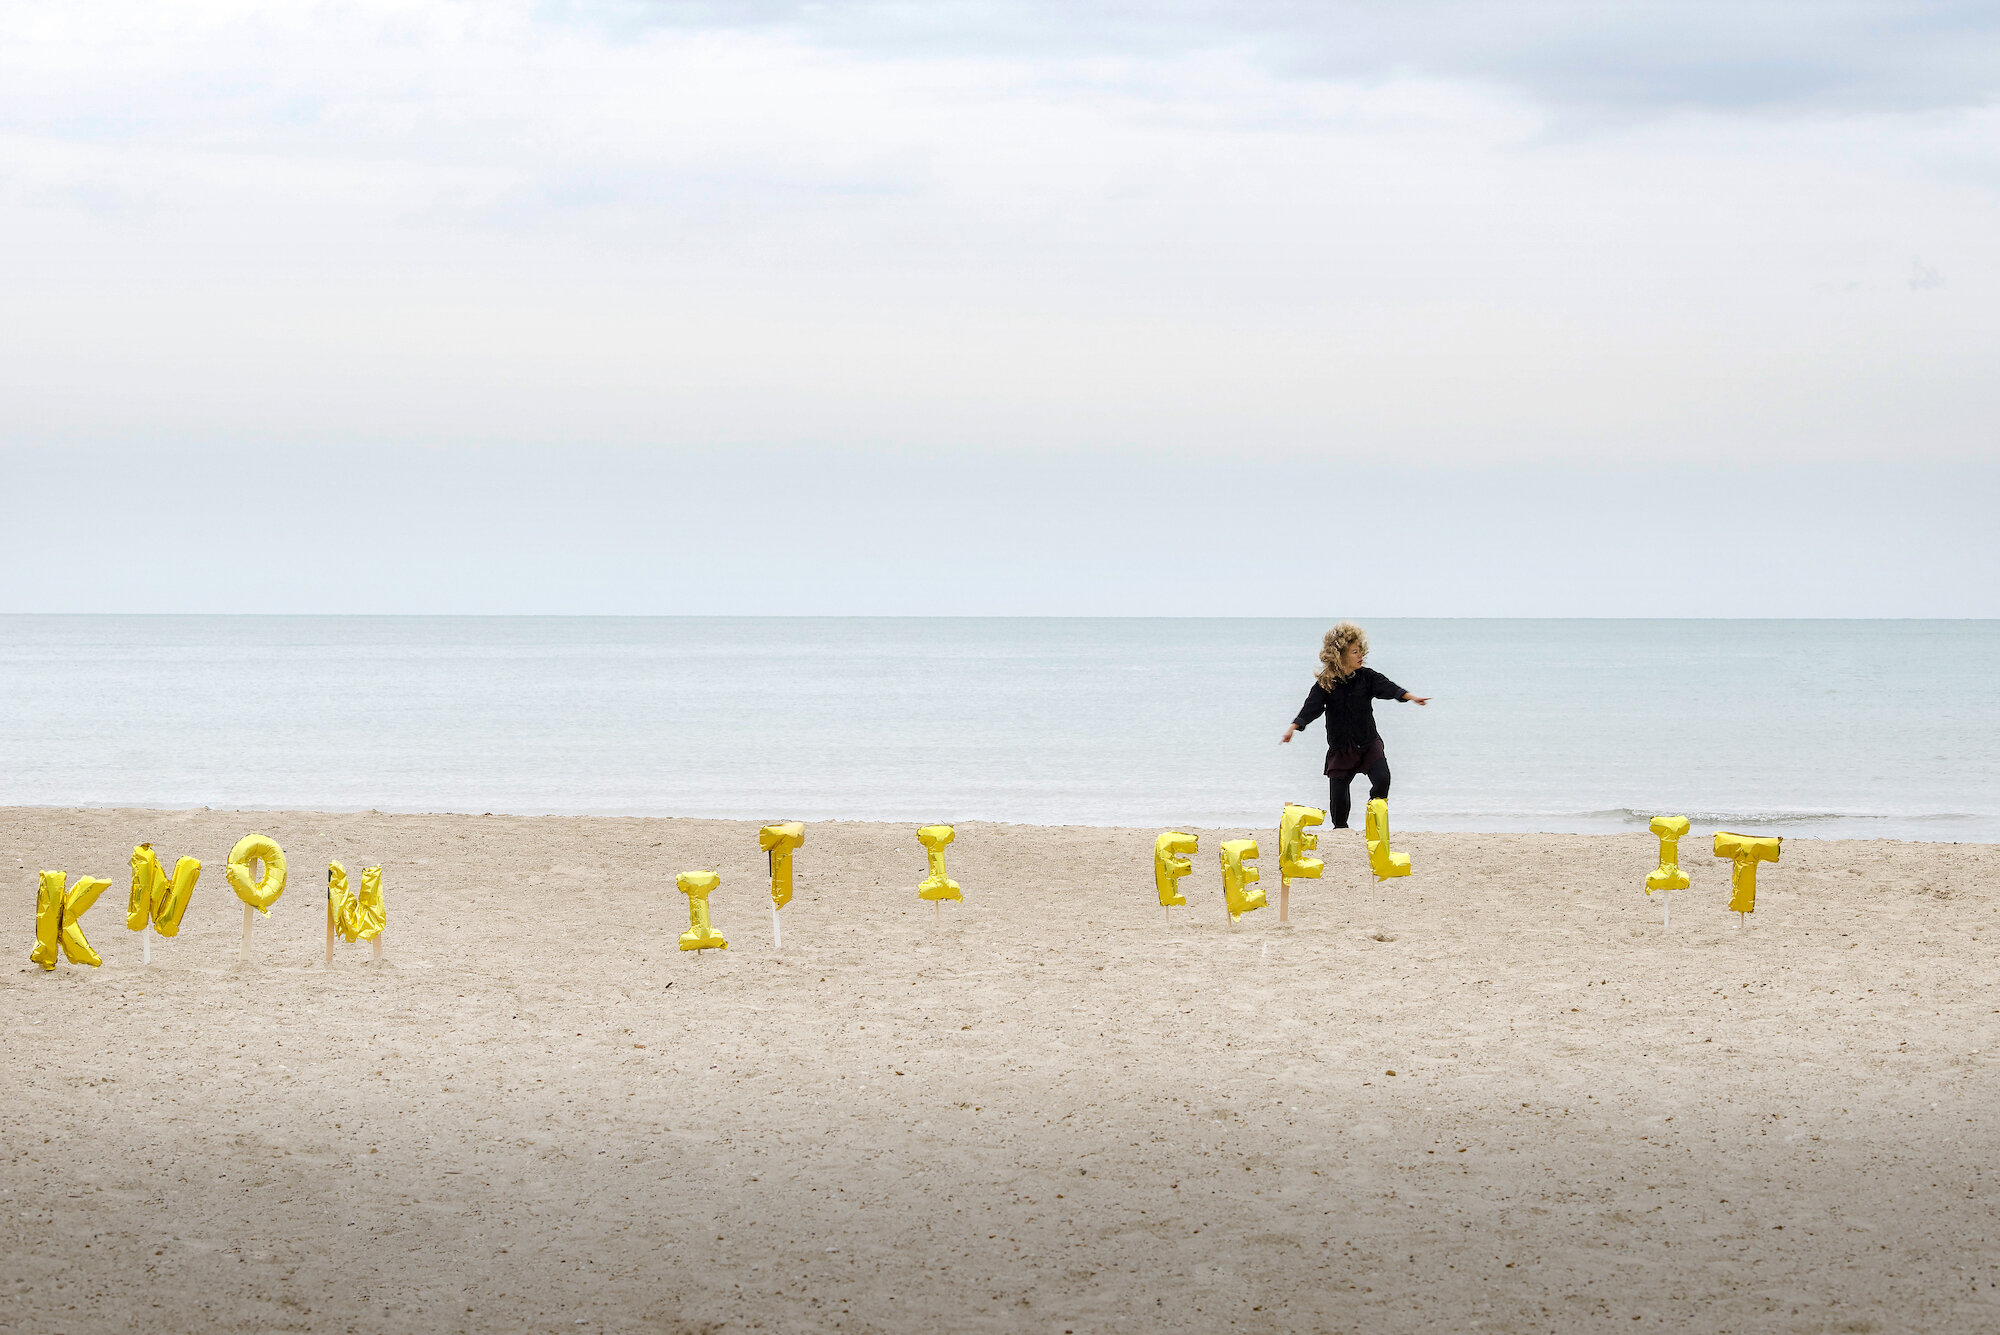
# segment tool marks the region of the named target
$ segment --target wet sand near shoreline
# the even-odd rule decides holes
[[[1325,879],[1297,884],[1281,927],[1275,830],[1207,831],[1170,922],[1151,886],[1152,831],[962,823],[947,861],[967,900],[935,910],[915,897],[926,863],[911,825],[812,823],[777,952],[755,823],[691,820],[15,809],[0,812],[14,957],[0,973],[8,1094],[0,1106],[0,1288],[19,1327],[50,1331],[1357,1331],[1480,1330],[1987,1331],[2000,1316],[2000,846],[1788,839],[1747,929],[1725,910],[1729,867],[1690,837],[1669,931],[1640,887],[1658,848],[1649,836],[1406,834],[1415,876],[1375,883],[1355,832],[1322,832]],[[123,920],[131,845],[205,862],[181,936],[155,943],[149,968]],[[105,966],[30,965],[36,871],[45,866],[113,880],[83,923]],[[385,866],[386,963],[348,944],[323,968],[325,864]],[[242,907],[221,876],[229,847],[255,829],[285,846],[292,880],[239,965]],[[1217,845],[1256,836],[1271,904],[1232,927],[1221,910]],[[688,913],[673,874],[700,866],[723,874],[710,903],[728,951],[678,952]]]

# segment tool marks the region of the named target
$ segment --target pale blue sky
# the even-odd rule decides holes
[[[1281,613],[1299,579],[1327,590],[1305,614],[1703,614],[1725,594],[1772,615],[2000,615],[1992,516],[2000,500],[2000,16],[1991,4],[1225,4],[13,4],[0,11],[0,249],[9,259],[0,345],[0,610]]]

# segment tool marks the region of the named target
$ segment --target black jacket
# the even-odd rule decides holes
[[[1372,713],[1372,700],[1398,700],[1407,692],[1382,674],[1364,666],[1340,682],[1330,691],[1315,681],[1294,722],[1295,728],[1303,729],[1321,716],[1325,716],[1329,751],[1364,747],[1380,738]]]

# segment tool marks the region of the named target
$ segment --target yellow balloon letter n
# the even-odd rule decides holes
[[[699,870],[680,873],[677,878],[677,888],[688,897],[691,929],[679,937],[679,948],[683,951],[697,951],[714,948],[727,948],[728,942],[711,925],[708,899],[711,892],[718,887],[720,878],[714,871]]]

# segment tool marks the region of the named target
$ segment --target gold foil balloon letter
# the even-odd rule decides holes
[[[1781,839],[1776,837],[1753,837],[1719,831],[1714,837],[1714,856],[1732,859],[1732,894],[1727,908],[1745,915],[1754,912],[1756,891],[1756,863],[1761,862],[1775,862],[1779,860]]]
[[[1323,810],[1287,803],[1283,808],[1280,830],[1281,858],[1281,876],[1286,879],[1321,877],[1324,867],[1323,860],[1305,855],[1317,850],[1316,834],[1308,832],[1307,827],[1324,824],[1325,816]]]
[[[760,830],[759,845],[768,855],[771,883],[771,896],[775,907],[782,908],[790,902],[793,896],[793,854],[803,843],[804,827],[801,822],[765,826]]]
[[[254,833],[245,836],[236,843],[228,857],[225,869],[226,879],[239,898],[260,913],[267,914],[271,905],[282,895],[286,884],[286,862],[284,853],[275,841],[264,835]],[[253,883],[250,865],[256,861],[263,862],[263,875]]]
[[[1247,864],[1260,856],[1256,840],[1234,840],[1221,843],[1220,852],[1225,904],[1232,922],[1240,920],[1243,914],[1266,906],[1265,891],[1260,887],[1252,888],[1260,878],[1260,870]]]
[[[920,828],[916,835],[927,851],[928,875],[919,888],[920,899],[938,902],[948,900],[963,901],[961,886],[947,876],[944,848],[955,840],[954,827],[941,825]]]
[[[1378,881],[1412,874],[1408,854],[1392,852],[1390,837],[1386,799],[1376,798],[1368,802],[1366,812],[1366,840],[1370,866]]]
[[[1644,880],[1647,895],[1689,888],[1689,875],[1678,866],[1678,841],[1688,832],[1690,824],[1686,817],[1653,817],[1649,828],[1660,840],[1659,864]]]
[[[178,860],[170,880],[163,871],[152,844],[135,845],[130,861],[132,878],[126,923],[129,930],[143,932],[150,923],[159,935],[170,938],[176,935],[201,871],[201,863],[190,856]]]
[[[36,917],[36,943],[31,952],[31,961],[47,971],[55,968],[59,952],[71,962],[95,967],[101,965],[101,958],[93,949],[81,930],[80,919],[111,882],[102,878],[80,877],[74,887],[65,889],[66,871],[45,870],[40,873]]]
[[[1156,839],[1154,853],[1155,881],[1160,903],[1164,906],[1186,906],[1187,900],[1178,890],[1178,880],[1192,872],[1192,865],[1187,855],[1197,851],[1198,844],[1196,836],[1178,831],[1161,833]]]
[[[381,889],[381,866],[364,867],[358,895],[350,891],[347,871],[342,863],[335,861],[329,863],[327,901],[329,931],[342,937],[350,944],[362,939],[373,940],[386,928],[386,908]]]
[[[682,951],[727,948],[728,942],[711,925],[708,899],[711,892],[718,887],[720,878],[714,871],[699,870],[680,873],[677,878],[677,888],[688,897],[691,929],[679,937],[679,947]]]

